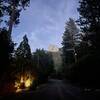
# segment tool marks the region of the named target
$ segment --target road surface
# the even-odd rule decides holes
[[[80,100],[80,89],[69,84],[64,83],[62,80],[58,80],[50,79],[47,84],[44,84],[39,87],[38,87],[36,91],[26,92],[27,93],[22,93],[15,95],[13,95],[2,98],[2,100],[4,99],[15,100]]]

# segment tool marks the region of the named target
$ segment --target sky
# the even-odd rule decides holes
[[[30,5],[26,10],[21,12],[20,19],[20,24],[15,27],[14,26],[12,37],[14,42],[19,44],[22,40],[24,35],[26,34],[29,40],[29,43],[32,51],[34,51],[38,48],[44,48],[46,51],[48,48],[48,46],[52,44],[58,46],[59,48],[63,45],[61,45],[62,40],[62,36],[63,34],[66,21],[68,21],[69,18],[78,19],[79,15],[77,11],[78,4],[78,0],[31,0]]]

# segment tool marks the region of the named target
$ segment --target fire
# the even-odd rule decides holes
[[[24,81],[24,77],[22,76],[21,75],[20,83],[23,83]]]
[[[32,83],[33,82],[29,79],[28,78],[25,82],[25,87],[30,87]]]
[[[16,91],[16,92],[20,92],[24,90],[28,90],[32,84],[35,78],[29,74],[25,74],[27,75],[21,75],[21,77],[18,77],[19,79],[15,81],[15,87],[17,88]]]

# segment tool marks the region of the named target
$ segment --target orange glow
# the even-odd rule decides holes
[[[32,84],[35,78],[31,75],[29,74],[25,74],[27,75],[21,75],[21,78],[19,75],[18,80],[15,81],[16,92],[20,92],[24,90],[28,90]]]
[[[24,81],[24,77],[22,76],[21,75],[20,83],[23,83]]]
[[[31,79],[27,79],[25,82],[25,87],[30,87],[32,83]]]

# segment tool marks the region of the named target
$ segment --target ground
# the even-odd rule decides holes
[[[1,100],[9,99],[10,100],[96,100],[98,99],[94,97],[96,96],[92,96],[92,94],[87,94],[81,92],[83,92],[82,89],[81,89],[78,87],[74,86],[69,83],[64,82],[63,80],[51,79],[48,81],[49,82],[38,87],[37,86],[37,90],[35,91],[29,91],[16,94],[8,95],[10,96],[1,97]]]

